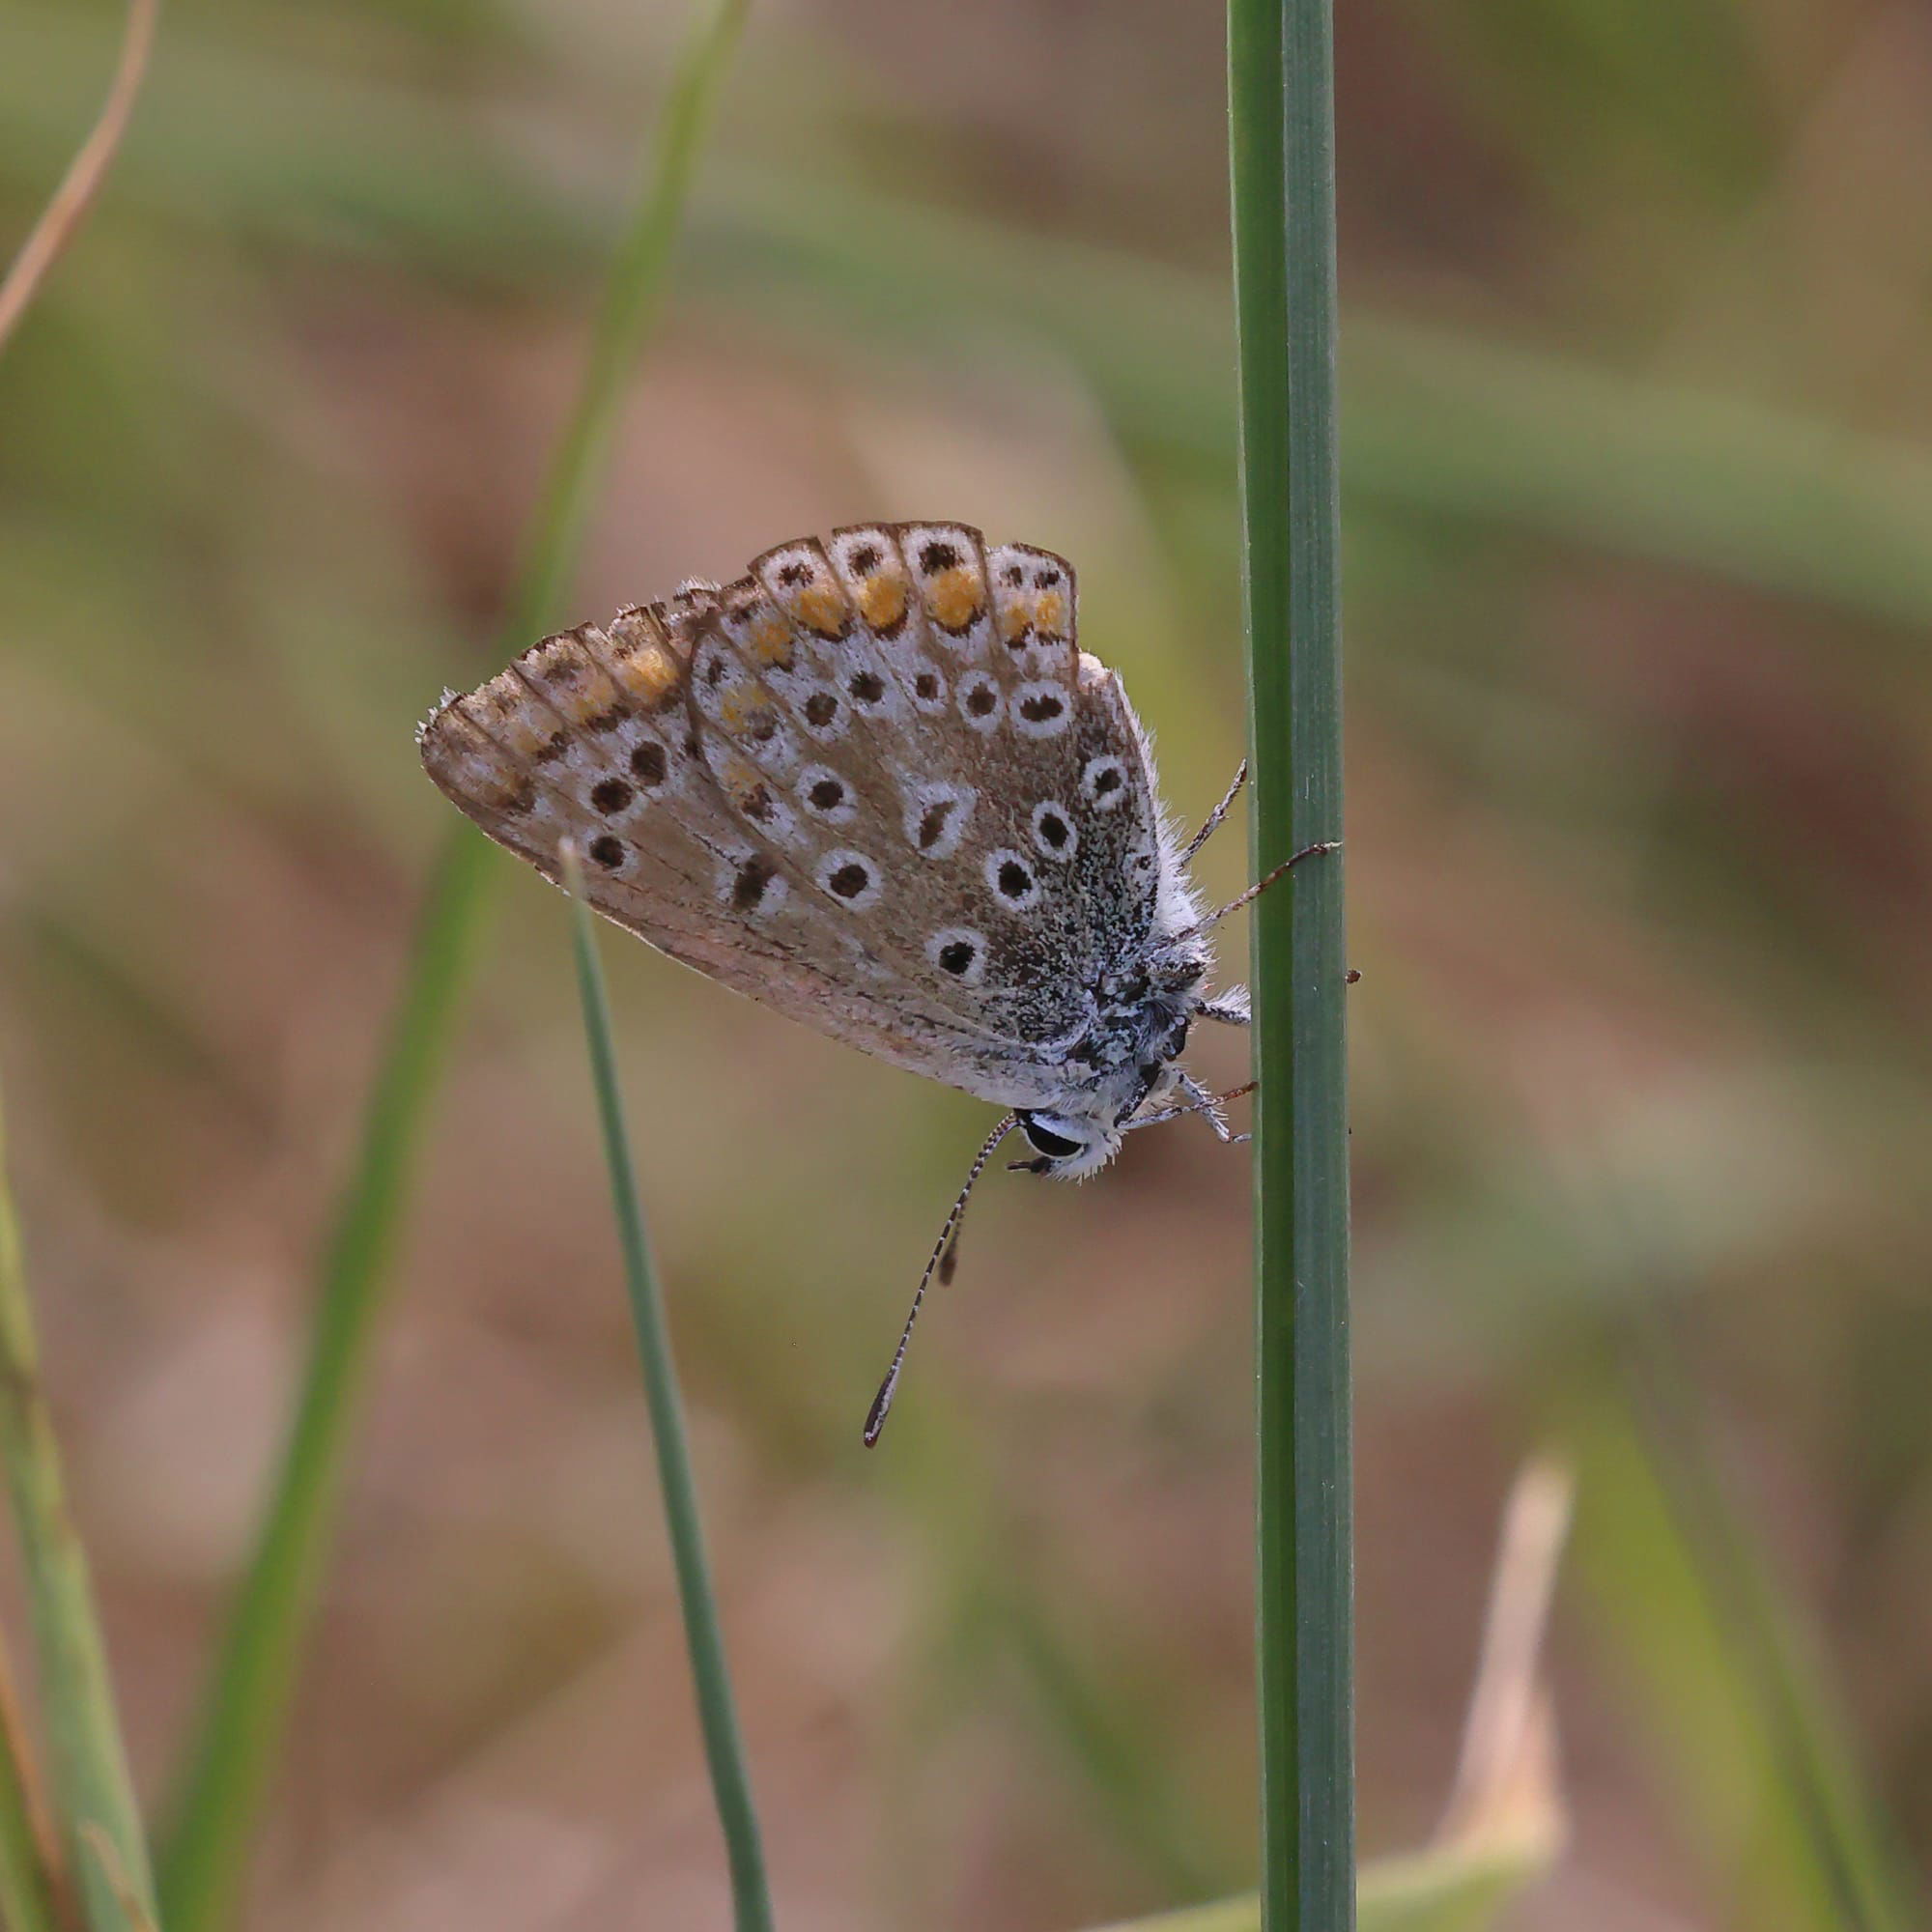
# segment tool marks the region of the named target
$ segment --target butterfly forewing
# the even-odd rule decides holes
[[[1162,868],[1150,766],[1143,737],[1111,672],[1076,648],[1073,570],[1061,558],[1024,545],[988,546],[967,526],[932,523],[853,526],[768,551],[733,584],[686,584],[673,599],[546,639],[475,693],[446,702],[423,727],[423,760],[439,785],[492,837],[555,878],[561,840],[577,841],[595,907],[673,956],[837,1037],[1010,1106],[1045,1105],[1065,1079],[1056,1048],[1091,1019],[1101,976],[1145,950]]]

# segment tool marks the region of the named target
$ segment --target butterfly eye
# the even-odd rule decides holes
[[[1042,1125],[1037,1117],[1022,1113],[1020,1120],[1021,1128],[1029,1143],[1040,1153],[1054,1159],[1065,1159],[1080,1153],[1084,1144]]]

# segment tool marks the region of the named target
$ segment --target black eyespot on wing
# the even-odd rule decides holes
[[[1055,693],[1035,693],[1022,699],[1019,707],[1022,718],[1032,723],[1046,723],[1061,717],[1065,710],[1065,700]]]
[[[775,816],[776,799],[769,785],[759,781],[747,793],[740,803],[740,809],[745,816],[758,823],[767,823]]]
[[[928,671],[918,674],[915,682],[915,692],[922,700],[930,701],[939,696],[939,681],[935,673]]]
[[[881,553],[876,546],[866,544],[857,548],[851,553],[848,561],[854,574],[864,577],[871,574],[878,566],[881,560]]]
[[[956,801],[952,799],[941,799],[928,806],[922,815],[918,829],[917,842],[921,851],[929,851],[944,836],[949,822],[956,808]]]
[[[779,867],[772,859],[764,855],[755,855],[741,865],[734,878],[732,889],[732,906],[741,913],[752,913],[759,906],[772,880],[778,875]]]
[[[940,966],[946,971],[956,976],[963,976],[970,971],[977,957],[977,949],[969,940],[954,940],[942,947],[937,955]]]
[[[1054,811],[1041,812],[1038,823],[1038,834],[1043,842],[1054,851],[1063,850],[1068,842],[1070,830],[1064,818]]]
[[[997,693],[990,684],[981,682],[969,692],[966,698],[966,708],[974,717],[986,717],[995,709],[998,701]]]
[[[836,718],[838,706],[838,700],[830,692],[813,692],[805,701],[804,714],[809,724],[819,728],[827,727]]]
[[[621,867],[624,861],[625,851],[623,841],[609,834],[600,836],[591,841],[588,848],[589,857],[596,863],[607,869],[614,870]]]
[[[856,862],[849,862],[835,869],[826,881],[828,890],[841,898],[851,899],[860,896],[870,883],[870,876],[866,867]]]
[[[862,703],[870,704],[878,702],[885,695],[884,681],[873,671],[862,670],[852,675],[847,688],[854,699]]]
[[[611,777],[601,781],[594,786],[590,795],[592,805],[601,813],[608,816],[621,812],[632,801],[635,795],[633,787],[622,779]]]
[[[633,775],[646,786],[654,787],[663,783],[668,767],[664,747],[654,740],[646,739],[633,749],[629,762]]]
[[[1033,885],[1033,878],[1026,867],[1017,860],[1009,859],[1000,866],[997,875],[998,888],[1002,895],[1010,899],[1022,898]]]
[[[1109,766],[1096,774],[1094,782],[1094,789],[1096,796],[1107,796],[1118,790],[1122,782],[1122,776],[1119,770]]]
[[[808,583],[811,575],[810,567],[803,562],[794,560],[781,567],[776,574],[780,582],[789,587],[796,587]]]
[[[953,545],[940,540],[930,540],[921,549],[919,559],[921,569],[928,575],[934,575],[955,567],[959,561],[959,553]]]
[[[841,781],[828,776],[817,781],[810,787],[808,795],[810,803],[816,809],[829,811],[837,809],[844,800],[845,788]]]

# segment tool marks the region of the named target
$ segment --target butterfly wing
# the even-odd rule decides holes
[[[966,526],[863,526],[769,551],[735,584],[686,586],[676,598],[546,639],[475,693],[445,702],[424,726],[421,751],[432,778],[484,831],[555,879],[561,840],[578,842],[595,908],[683,962],[838,1038],[1005,1105],[1047,1105],[1064,1090],[1063,1054],[1093,1014],[1093,987],[1111,964],[1144,952],[1156,905],[1159,830],[1145,745],[1114,677],[1074,643],[1074,574],[1062,558],[1020,545],[989,550]]]

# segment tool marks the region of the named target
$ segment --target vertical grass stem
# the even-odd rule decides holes
[[[760,1839],[724,1650],[716,1599],[711,1585],[668,1328],[635,1182],[635,1170],[623,1109],[608,1004],[579,860],[565,847],[564,875],[572,905],[576,965],[589,1057],[627,1289],[644,1382],[666,1520],[710,1775],[728,1857],[737,1932],[770,1932],[772,1921]]]
[[[1347,1932],[1354,1921],[1351,1499],[1348,1291],[1349,1219],[1342,853],[1304,865],[1258,903],[1254,923],[1257,1106],[1258,1656],[1263,1812],[1262,1901],[1265,1932]],[[1229,0],[1232,188],[1240,405],[1241,494],[1258,878],[1301,846],[1342,837],[1332,43],[1328,0]]]

